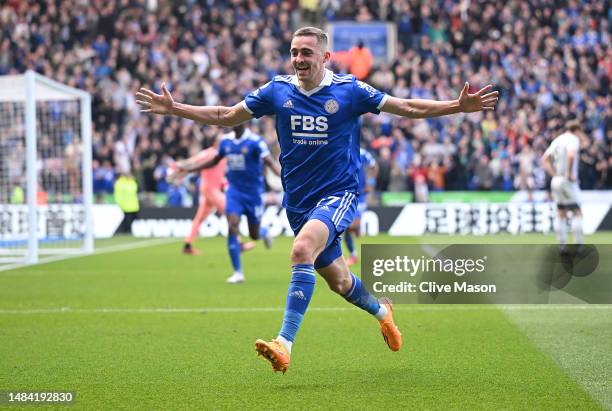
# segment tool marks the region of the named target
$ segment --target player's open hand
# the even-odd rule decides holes
[[[166,175],[166,180],[171,184],[180,185],[184,178],[187,174],[187,172],[182,165],[181,162],[177,162],[170,164],[167,170]]]
[[[174,106],[174,101],[164,82],[161,86],[162,95],[157,94],[150,90],[145,88],[140,88],[136,95],[136,102],[142,106],[141,112],[148,112],[158,114],[171,114]]]
[[[499,98],[499,91],[492,91],[492,85],[487,85],[474,94],[468,94],[469,87],[469,83],[466,82],[459,96],[459,104],[461,111],[466,113],[487,110],[493,110]]]

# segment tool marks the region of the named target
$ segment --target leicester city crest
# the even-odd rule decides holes
[[[330,114],[332,114],[336,113],[339,109],[339,104],[335,99],[331,99],[327,101],[326,100],[324,107],[326,112]]]

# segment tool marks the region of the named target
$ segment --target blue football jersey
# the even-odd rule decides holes
[[[366,184],[367,178],[367,168],[373,168],[376,164],[375,160],[371,154],[365,149],[361,148],[360,153],[361,166],[359,170],[359,192],[360,196],[364,196]]]
[[[329,195],[344,191],[358,193],[360,164],[358,119],[360,115],[369,112],[378,114],[387,97],[385,94],[358,80],[353,75],[336,75],[327,69],[324,78],[319,86],[309,91],[301,90],[296,75],[278,76],[246,97],[244,101],[244,108],[257,118],[266,115],[276,115],[276,128],[281,150],[282,181],[285,192],[284,205],[288,210],[295,212],[304,212],[315,206],[319,200]]]
[[[270,154],[268,147],[262,137],[246,129],[240,138],[235,138],[233,132],[223,137],[220,143],[218,151],[221,156],[227,158],[227,168],[226,177],[228,181],[230,190],[234,189],[243,193],[258,196],[264,191],[263,162],[263,158]]]

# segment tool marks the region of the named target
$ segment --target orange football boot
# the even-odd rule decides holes
[[[380,328],[382,334],[384,339],[388,346],[392,351],[399,351],[402,345],[402,335],[398,328],[395,324],[393,318],[393,308],[391,302],[387,301],[383,302],[381,300],[381,304],[387,308],[387,314],[383,320],[379,320]]]
[[[287,371],[290,363],[290,354],[283,344],[274,338],[270,343],[259,339],[255,342],[257,354],[262,356],[270,362],[275,372],[280,371],[284,373]]]

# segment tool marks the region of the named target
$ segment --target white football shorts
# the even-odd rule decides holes
[[[570,181],[565,176],[556,176],[552,178],[551,185],[551,190],[554,201],[556,202],[558,206],[577,206],[579,202],[580,189],[578,183]]]

